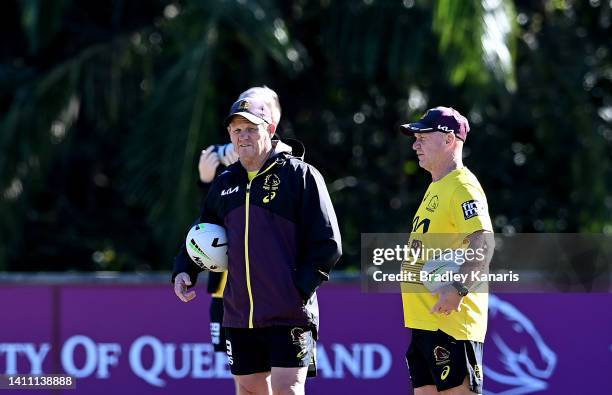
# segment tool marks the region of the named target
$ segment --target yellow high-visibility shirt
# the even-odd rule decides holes
[[[465,166],[464,167],[451,172],[441,179],[430,184],[414,217],[408,247],[422,245],[424,249],[463,249],[467,248],[466,236],[481,230],[493,231],[485,194],[478,180]],[[487,326],[488,293],[483,292],[470,292],[463,300],[460,313],[455,311],[448,315],[431,313],[430,311],[440,296],[430,293],[420,282],[402,283],[402,296],[405,327],[435,331],[439,329],[458,340],[470,340],[484,342]],[[434,258],[430,256],[426,259],[418,260],[409,270],[418,273],[426,260]]]

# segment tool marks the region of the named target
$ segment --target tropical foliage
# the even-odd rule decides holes
[[[281,136],[298,138],[306,144],[306,158],[324,173],[340,222],[345,246],[344,269],[357,268],[361,232],[405,232],[429,178],[416,164],[410,140],[397,135],[397,126],[435,105],[451,105],[467,115],[472,125],[464,160],[485,186],[497,232],[612,232],[612,159],[612,67],[609,44],[611,11],[609,2],[484,0],[480,2],[399,0],[293,0],[241,0],[125,1],[15,0],[6,2],[1,16],[3,40],[0,74],[0,269],[19,271],[48,270],[167,270],[184,232],[198,212],[199,194],[195,164],[201,148],[227,139],[220,122],[235,97],[249,86],[266,84],[279,93],[283,107]]]

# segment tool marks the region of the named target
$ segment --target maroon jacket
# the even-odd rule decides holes
[[[254,328],[276,325],[294,325],[318,327],[318,306],[315,291],[321,283],[329,278],[329,273],[341,255],[341,239],[334,210],[323,177],[314,167],[302,161],[303,147],[300,142],[292,141],[292,147],[280,141],[275,141],[274,151],[254,179],[250,183],[246,171],[239,162],[230,166],[214,180],[204,205],[199,222],[215,223],[224,226],[227,232],[228,243],[229,273],[223,297],[225,309],[223,327]],[[189,259],[175,261],[175,275],[183,271],[189,273],[193,281],[201,269]]]

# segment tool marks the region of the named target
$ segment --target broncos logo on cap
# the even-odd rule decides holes
[[[240,110],[248,110],[250,107],[250,103],[248,101],[244,100],[239,103],[238,108]]]

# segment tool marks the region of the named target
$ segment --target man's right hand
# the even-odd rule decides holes
[[[198,166],[199,175],[200,179],[203,183],[208,183],[212,182],[215,176],[216,170],[220,163],[218,154],[214,151],[215,147],[210,145],[207,149],[202,151],[199,161]]]
[[[174,291],[178,298],[184,302],[188,302],[195,298],[196,294],[195,290],[188,291],[187,288],[192,285],[190,278],[188,274],[184,272],[182,272],[175,277],[174,284]]]

